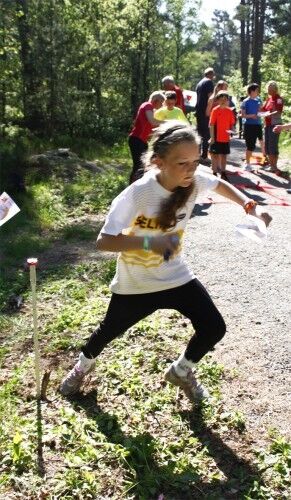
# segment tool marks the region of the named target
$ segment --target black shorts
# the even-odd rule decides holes
[[[262,131],[262,126],[257,124],[247,124],[247,122],[244,126],[244,136],[246,144],[247,150],[250,151],[254,151],[256,146],[256,142],[258,138],[258,140],[262,140],[263,136]]]
[[[214,154],[218,154],[227,155],[230,153],[230,147],[229,142],[214,142],[214,143],[210,145],[210,152]]]

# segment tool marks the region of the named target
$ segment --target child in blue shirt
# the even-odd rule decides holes
[[[244,167],[246,171],[250,171],[254,170],[254,169],[250,162],[251,157],[252,153],[255,149],[257,138],[260,142],[263,156],[264,156],[264,146],[261,120],[258,114],[260,111],[262,103],[259,97],[259,84],[253,83],[247,86],[248,97],[243,100],[241,107],[241,113],[242,119],[245,119],[244,130],[244,136],[246,144],[246,163]]]

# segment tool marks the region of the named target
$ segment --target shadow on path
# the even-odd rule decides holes
[[[42,439],[43,435],[42,426],[42,411],[41,404],[42,404],[40,400],[36,401],[37,406],[36,408],[37,418],[37,467],[38,473],[40,477],[44,477],[46,473],[44,460],[43,453],[43,444]]]
[[[207,216],[208,214],[209,213],[204,211],[208,210],[211,207],[212,203],[208,202],[210,203],[199,203],[195,205],[193,210],[191,214],[191,218],[195,216]]]
[[[288,187],[289,184],[288,179],[281,177],[279,177],[279,179],[276,178],[271,175],[268,175],[268,172],[265,173],[264,171],[260,170],[258,174],[255,174],[261,179],[268,183],[271,187],[272,186],[284,189]]]

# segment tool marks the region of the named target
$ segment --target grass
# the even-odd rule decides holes
[[[250,444],[247,420],[238,408],[231,409],[222,403],[220,389],[225,373],[224,366],[214,362],[209,355],[198,365],[198,374],[211,393],[212,400],[193,408],[177,390],[163,382],[164,368],[182,351],[192,331],[191,325],[175,311],[158,312],[134,326],[121,338],[117,339],[101,353],[96,372],[87,383],[84,394],[70,400],[62,398],[57,391],[61,378],[73,364],[80,348],[102,318],[110,298],[109,283],[115,272],[115,260],[88,256],[87,250],[96,237],[95,224],[112,198],[126,183],[127,171],[117,173],[107,168],[102,179],[102,190],[96,178],[88,173],[77,175],[70,185],[58,175],[44,181],[32,176],[31,186],[25,201],[28,205],[21,215],[21,228],[15,223],[4,234],[4,239],[12,246],[4,254],[6,264],[1,276],[1,301],[3,305],[0,326],[5,342],[0,350],[1,376],[0,399],[0,498],[92,499],[203,499],[287,499],[290,464],[290,444],[273,430],[269,437],[269,447],[258,450]],[[44,264],[37,269],[38,320],[41,351],[42,369],[51,371],[47,402],[36,404],[33,359],[31,301],[28,272],[21,264],[29,252],[36,252]],[[67,261],[58,257],[57,243],[70,254],[73,244],[85,250],[82,260]],[[25,304],[20,311],[12,307],[10,297],[21,294]],[[47,256],[52,254],[54,258],[48,263]]]
[[[4,379],[0,392],[1,430],[0,445],[1,469],[0,494],[13,498],[13,494],[21,494],[23,498],[33,498],[40,494],[52,499],[99,498],[157,499],[161,495],[170,499],[231,498],[235,491],[235,498],[286,498],[289,446],[282,437],[272,434],[270,449],[252,451],[253,461],[240,459],[226,443],[233,440],[247,447],[247,424],[241,412],[223,407],[219,390],[225,368],[208,357],[199,366],[199,375],[212,394],[212,401],[192,409],[180,393],[176,401],[176,390],[162,382],[162,374],[168,363],[185,344],[192,330],[174,310],[155,314],[136,325],[101,354],[97,373],[85,388],[85,395],[66,401],[56,391],[61,377],[73,363],[80,346],[103,315],[109,301],[108,284],[114,272],[114,260],[109,261],[61,265],[38,272],[38,284],[39,326],[43,368],[52,370],[47,401],[38,408],[33,396],[35,392],[31,336],[30,294],[27,293],[27,309],[12,316],[2,356]],[[17,343],[14,335],[17,327]]]

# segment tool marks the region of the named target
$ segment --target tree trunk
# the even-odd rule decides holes
[[[6,116],[6,86],[4,82],[1,84],[0,93],[0,134],[3,138],[5,134]]]
[[[246,5],[246,0],[241,0],[240,5],[243,7],[244,11],[241,16],[240,24],[241,24],[240,38],[241,50],[241,74],[243,85],[247,85],[248,81],[249,47],[249,13],[247,16],[245,11]]]
[[[265,12],[266,4],[266,0],[256,0],[254,6],[255,11],[254,20],[253,47],[253,54],[252,77],[252,81],[261,84],[261,77],[259,67],[259,65],[263,50],[264,28]]]
[[[0,86],[0,135],[5,136],[6,111],[6,82],[3,75],[1,75],[3,79]],[[1,44],[3,48],[3,53],[1,57],[4,64],[6,63],[7,57],[5,46],[6,40],[6,20],[5,15],[4,8],[2,8],[1,17],[2,19],[0,32],[2,33],[2,37]]]
[[[54,15],[55,9],[54,0],[50,0],[49,17],[49,29],[50,47],[49,70],[49,87],[50,85],[49,94],[49,118],[48,129],[50,136],[54,132],[56,120],[57,96],[56,97],[57,81],[56,83],[57,75],[55,69],[56,69],[55,52],[54,21]]]
[[[140,72],[140,66],[141,56],[139,51],[135,51],[131,56],[131,113],[134,117],[136,113],[138,108],[139,102],[139,94]]]
[[[31,46],[32,42],[28,18],[28,0],[16,0],[16,6],[19,13],[18,18],[18,29],[20,44],[20,56],[22,71],[23,101],[24,125],[31,129],[36,130],[42,128],[43,122],[43,118],[37,101],[38,93],[38,85],[35,64],[31,52]]]
[[[150,94],[149,83],[149,79],[150,67],[149,63],[150,41],[150,25],[151,17],[150,6],[150,2],[147,2],[147,6],[145,22],[146,39],[145,44],[146,44],[145,49],[144,61],[143,70],[143,94],[144,98],[148,98],[149,92]]]

